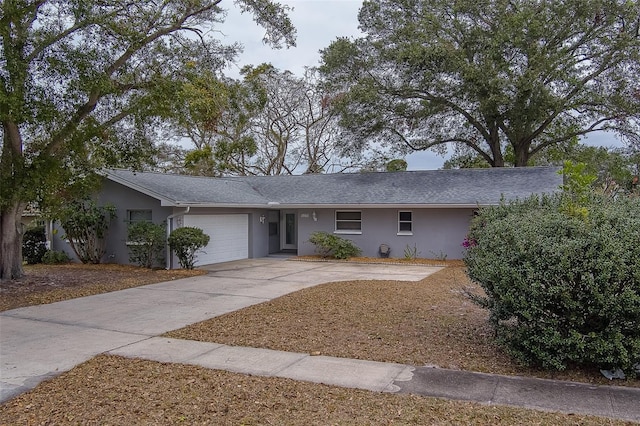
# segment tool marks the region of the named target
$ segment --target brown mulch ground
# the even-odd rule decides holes
[[[506,407],[495,407],[457,401],[447,401],[404,395],[391,395],[298,382],[285,379],[253,377],[191,366],[128,359],[112,356],[99,356],[0,406],[0,424],[195,424],[340,424],[629,424],[601,418],[550,413]],[[449,267],[419,282],[383,281],[361,281],[327,284],[308,289],[170,333],[174,337],[346,357],[512,374],[525,374],[611,384],[594,372],[574,371],[555,375],[529,370],[513,363],[492,343],[485,312],[469,302],[459,291],[469,283],[459,263],[447,262]],[[28,267],[29,276],[20,282],[0,283],[1,307],[5,308],[5,296],[11,296],[14,305],[25,306],[42,299],[44,303],[165,280],[185,277],[186,271],[150,271],[114,265],[63,265]],[[640,386],[640,381],[626,381],[627,385]]]
[[[154,270],[132,266],[111,264],[90,265],[82,264],[65,264],[61,265],[30,265],[24,266],[26,276],[17,280],[0,280],[0,311],[35,305],[44,304],[80,297],[92,295],[197,275],[204,275],[207,271],[197,270]]]
[[[631,423],[587,416],[561,414],[456,401],[450,401],[407,395],[386,394],[300,382],[287,379],[258,377],[213,370],[195,366],[162,363],[101,355],[54,379],[40,384],[36,390],[20,396],[0,406],[0,424],[42,425],[57,424],[108,424],[112,425],[157,424],[264,425],[450,425],[472,424],[493,425],[622,425]]]
[[[494,343],[488,321],[488,312],[473,304],[463,293],[463,288],[482,291],[468,280],[463,267],[452,265],[418,282],[390,281],[361,281],[330,283],[313,287],[180,329],[166,334],[169,337],[323,355],[416,365],[434,365],[439,367],[501,374],[522,375],[604,384],[613,384],[597,371],[572,369],[562,372],[545,372],[521,366],[513,361]],[[640,387],[640,380],[625,380],[614,384]]]

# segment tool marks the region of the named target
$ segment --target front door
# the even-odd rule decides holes
[[[297,233],[296,212],[292,211],[281,211],[281,250],[297,250]]]

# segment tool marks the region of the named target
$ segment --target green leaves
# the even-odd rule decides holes
[[[324,257],[328,257],[330,256],[336,259],[346,259],[360,255],[361,251],[351,240],[345,239],[335,235],[324,232],[317,231],[310,234],[309,241],[316,247],[316,251]]]
[[[205,234],[202,229],[193,227],[181,227],[171,232],[168,239],[169,246],[175,253],[179,260],[181,267],[187,269],[194,269],[196,258],[196,253],[210,242],[210,236]]]
[[[565,161],[563,169],[557,173],[564,175],[564,184],[560,186],[565,196],[561,208],[562,211],[574,217],[578,217],[586,220],[589,212],[587,206],[590,197],[592,193],[592,184],[597,180],[597,176],[586,172],[586,164],[580,163],[575,164],[570,161]]]
[[[606,197],[591,197],[583,201],[583,206],[589,211],[588,222],[563,212],[563,194],[551,197],[534,198],[481,210],[472,223],[468,239],[475,244],[469,245],[465,259],[470,278],[481,285],[486,294],[485,306],[490,310],[490,318],[499,341],[515,357],[525,363],[553,369],[563,369],[570,364],[604,368],[621,368],[632,373],[633,365],[640,361],[640,254],[636,248],[640,246],[640,197],[611,199]]]
[[[504,166],[507,147],[512,149],[515,166],[525,166],[533,156],[565,141],[603,129],[615,131],[623,138],[637,142],[640,105],[630,90],[640,69],[640,39],[637,35],[640,7],[637,2],[564,1],[544,2],[529,0],[507,1],[454,1],[379,0],[364,2],[359,17],[365,37],[351,41],[340,38],[323,51],[322,71],[331,90],[343,93],[342,123],[347,129],[345,136],[355,145],[393,143],[393,148],[411,150],[431,149],[441,145],[456,144],[477,153],[492,166]]]
[[[105,253],[106,235],[111,222],[116,216],[116,211],[115,207],[111,205],[99,206],[92,200],[83,200],[70,203],[61,210],[59,218],[61,225],[65,232],[62,238],[68,240],[69,244],[78,258],[83,263],[100,263]]]
[[[166,242],[166,228],[165,224],[157,224],[146,221],[141,221],[128,224],[128,233],[127,246],[130,252],[129,261],[147,268],[152,268],[155,263],[162,261]]]

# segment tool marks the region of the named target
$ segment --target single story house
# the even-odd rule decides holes
[[[501,201],[558,191],[563,179],[556,167],[466,169],[370,173],[227,177],[215,178],[107,169],[98,201],[102,204],[111,203],[117,207],[117,218],[111,224],[108,235],[106,261],[128,264],[127,223],[144,220],[167,224],[168,231],[184,226],[200,227],[210,238],[210,244],[197,256],[199,265],[266,256],[273,253],[290,252],[300,255],[314,254],[316,248],[307,240],[313,231],[326,231],[352,240],[362,251],[363,256],[379,257],[382,243],[389,247],[391,257],[403,258],[406,250],[415,250],[420,257],[458,259],[463,256],[462,244],[475,210],[482,206],[495,205]],[[168,256],[167,268],[177,267],[177,261],[173,256]],[[54,248],[61,249],[65,243],[59,240]]]

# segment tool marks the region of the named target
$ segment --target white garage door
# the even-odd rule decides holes
[[[196,266],[242,259],[248,258],[248,214],[234,214],[232,215],[188,215],[184,216],[184,226],[201,228],[204,232],[210,236],[210,242],[203,250],[197,254]]]

